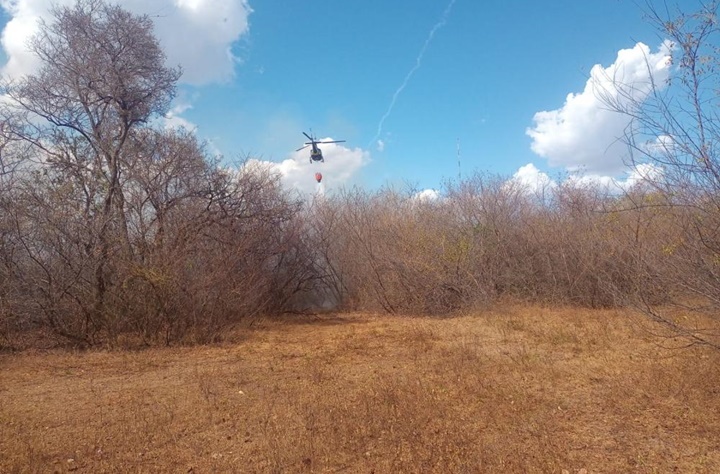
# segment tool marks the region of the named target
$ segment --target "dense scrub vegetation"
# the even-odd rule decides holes
[[[155,119],[168,109],[180,72],[166,66],[150,20],[97,0],[82,0],[73,7],[57,7],[53,24],[44,24],[31,46],[44,65],[36,75],[3,83],[0,174],[0,345],[12,346],[15,335],[38,328],[64,342],[80,346],[138,341],[147,344],[213,340],[226,327],[251,316],[327,308],[441,315],[482,307],[503,298],[594,307],[636,305],[661,324],[695,342],[718,345],[717,327],[691,327],[657,309],[675,304],[716,318],[720,295],[720,163],[717,158],[717,78],[707,64],[717,64],[717,57],[703,55],[718,27],[708,11],[657,24],[664,34],[677,39],[681,81],[643,103],[614,102],[619,112],[633,115],[638,126],[628,141],[636,163],[651,163],[661,172],[623,192],[568,183],[533,192],[509,179],[479,174],[446,185],[441,198],[432,201],[399,190],[348,190],[309,202],[283,189],[278,177],[259,167],[230,167],[210,155],[191,133],[162,130]],[[660,148],[644,146],[641,137],[673,137]]]

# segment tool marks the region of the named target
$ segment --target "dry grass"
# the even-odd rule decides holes
[[[405,318],[357,314],[266,322],[243,335],[241,342],[211,347],[156,349],[139,352],[33,353],[0,356],[0,472],[354,472],[373,473],[428,472],[720,472],[720,354],[702,348],[670,349],[633,327],[630,318],[612,311],[512,307],[484,313],[448,319]]]

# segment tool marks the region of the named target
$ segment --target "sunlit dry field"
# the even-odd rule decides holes
[[[191,472],[345,472],[349,473],[452,472],[608,472],[720,472],[720,355],[706,348],[678,348],[678,343],[653,336],[628,313],[533,307],[511,307],[446,319],[412,318],[363,314],[307,316],[265,321],[235,331],[222,345],[123,352],[37,352],[0,355],[0,472]]]

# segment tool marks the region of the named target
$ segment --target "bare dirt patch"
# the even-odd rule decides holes
[[[656,338],[637,330],[627,315],[614,311],[512,307],[460,317],[441,319],[393,317],[363,314],[317,316],[265,322],[242,336],[241,342],[210,347],[155,349],[135,352],[29,353],[0,355],[0,472],[484,472],[720,472],[720,355],[704,348],[668,348]]]

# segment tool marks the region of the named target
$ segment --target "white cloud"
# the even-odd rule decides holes
[[[625,189],[626,189],[649,182],[657,182],[661,180],[664,174],[663,169],[656,165],[648,163],[643,163],[635,166],[632,170],[628,172],[627,177],[623,183]]]
[[[303,193],[312,194],[316,193],[321,194],[327,189],[338,188],[351,182],[361,168],[370,162],[370,153],[359,148],[348,148],[339,144],[326,144],[321,146],[325,162],[316,162],[310,163],[309,153],[308,149],[293,152],[289,157],[281,162],[275,162],[253,159],[248,161],[249,166],[266,166],[281,175],[283,183],[287,188],[297,190]],[[314,175],[319,171],[322,175],[322,184],[318,185]],[[322,140],[332,140],[332,138],[326,138]]]
[[[663,170],[659,167],[655,165],[646,163],[637,165],[631,169],[626,171],[622,178],[614,178],[609,176],[593,174],[587,175],[572,174],[567,178],[566,183],[578,187],[590,186],[603,188],[609,192],[616,193],[629,190],[635,187],[652,182],[656,182],[662,178]]]
[[[171,108],[165,115],[163,119],[165,129],[183,128],[189,131],[196,131],[198,126],[187,119],[179,116],[187,110],[192,109],[192,105],[188,102],[177,100],[175,104]]]
[[[377,151],[382,152],[384,151],[385,144],[383,140],[379,139],[377,141]]]
[[[416,193],[412,197],[413,200],[424,202],[429,202],[436,201],[441,197],[440,192],[434,189],[425,189]]]
[[[523,166],[512,176],[512,181],[523,187],[527,192],[535,194],[541,194],[546,191],[555,187],[556,183],[545,173],[540,171],[532,162]]]
[[[632,49],[620,50],[614,63],[605,69],[599,64],[593,67],[583,92],[568,94],[564,105],[560,109],[537,112],[533,118],[534,126],[525,132],[532,138],[531,148],[534,152],[547,159],[551,166],[562,167],[571,172],[583,171],[595,175],[614,175],[626,168],[623,159],[627,154],[627,147],[622,139],[631,119],[627,116],[610,110],[605,100],[617,101],[618,105],[626,108],[633,101],[641,102],[646,99],[654,84],[662,88],[669,76],[671,67],[670,54],[673,45],[665,41],[654,54],[648,46],[638,42]]]
[[[642,152],[653,157],[665,157],[672,156],[677,150],[677,143],[673,137],[669,135],[661,135],[652,140],[645,142],[641,148]]]
[[[598,174],[582,174],[576,173],[567,175],[562,184],[580,188],[587,187],[597,187],[612,193],[618,193],[651,182],[656,182],[662,178],[663,170],[655,165],[646,163],[637,165],[631,169],[625,171],[622,178],[615,178],[610,176]],[[534,164],[530,163],[519,168],[509,181],[509,182],[520,186],[526,193],[538,196],[544,196],[547,192],[557,188],[558,184],[547,174],[540,171]]]
[[[194,85],[226,81],[232,78],[238,58],[232,53],[232,45],[249,31],[248,16],[252,11],[247,0],[122,0],[122,6],[132,12],[151,16],[155,24],[155,32],[167,55],[169,65],[182,65],[183,71],[181,82]],[[37,31],[38,19],[51,20],[49,9],[51,5],[72,5],[75,0],[0,0],[0,5],[11,17],[2,32],[1,42],[8,59],[2,70],[3,74],[14,77],[34,72],[38,66],[38,60],[27,51],[27,42]]]

